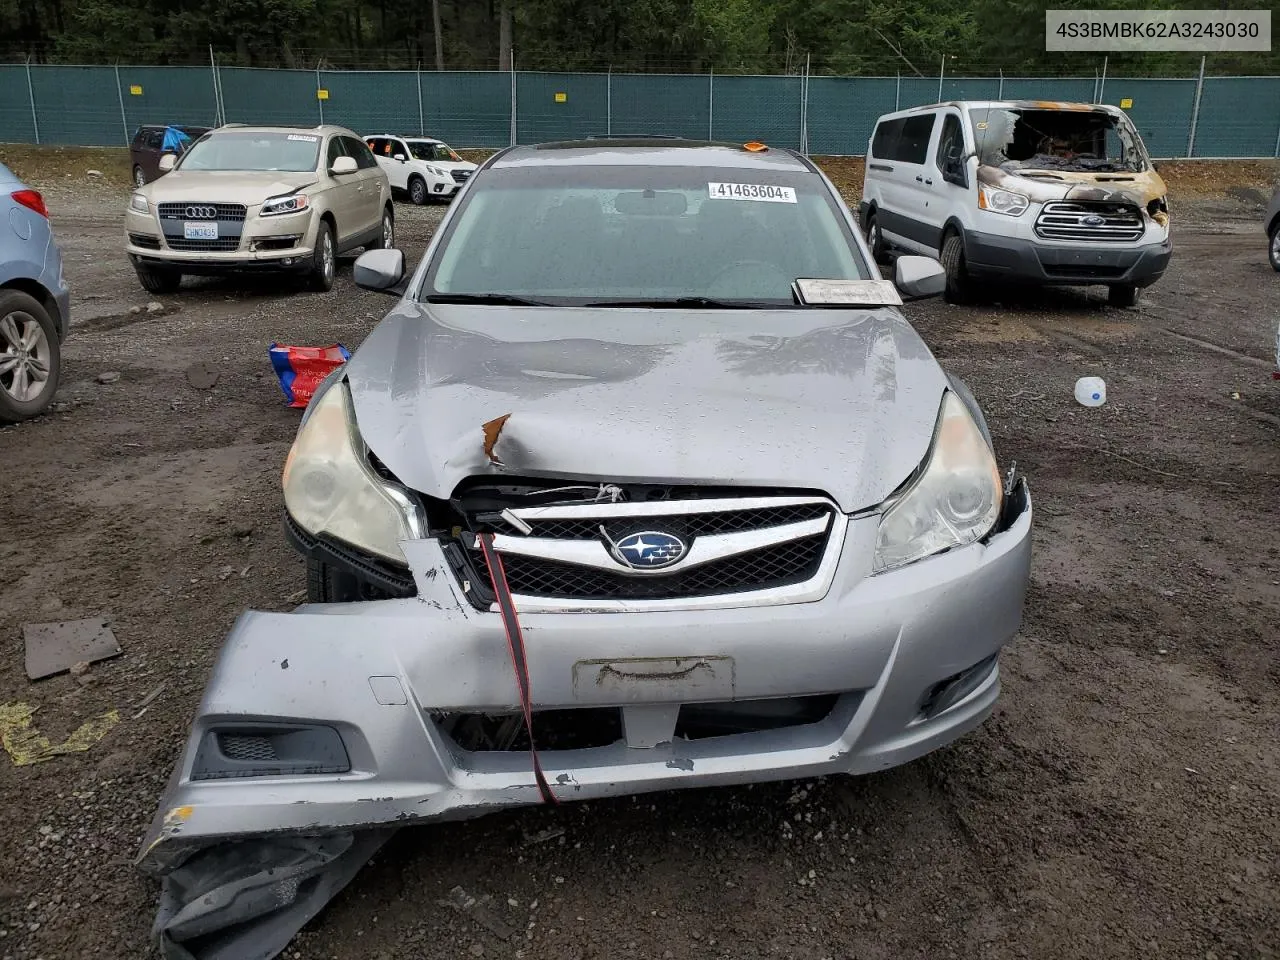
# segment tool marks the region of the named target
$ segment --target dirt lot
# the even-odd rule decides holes
[[[1220,194],[1225,186],[1263,188],[1266,175],[1220,169],[1216,180],[1174,198],[1177,255],[1169,274],[1135,311],[1109,309],[1098,291],[1054,293],[961,309],[930,301],[908,311],[937,356],[967,379],[987,411],[1000,455],[1029,473],[1036,505],[1034,580],[1021,639],[1006,652],[1003,706],[979,732],[926,760],[876,777],[681,793],[515,813],[403,832],[294,943],[288,956],[304,958],[759,958],[1267,958],[1280,953],[1280,386],[1270,379],[1280,279],[1267,265],[1255,206]],[[0,434],[0,701],[40,707],[32,723],[56,743],[86,720],[117,709],[122,721],[89,751],[19,768],[0,755],[0,959],[144,958],[156,891],[129,866],[178,752],[222,637],[243,608],[288,609],[304,573],[280,532],[279,470],[299,416],[285,407],[266,358],[271,341],[357,346],[391,301],[353,289],[348,268],[328,296],[206,282],[164,300],[164,314],[130,313],[148,303],[119,252],[124,187],[31,154],[0,154],[47,193],[75,293],[76,329],[66,346],[63,387],[53,414]],[[23,674],[22,623],[108,615],[126,652],[79,679],[64,675],[32,685]],[[506,943],[436,902],[455,884],[495,901],[525,933]],[[416,259],[441,211],[400,207],[400,239]],[[1092,411],[1074,405],[1072,383],[1085,373],[1107,378],[1108,404]],[[221,377],[208,391],[189,386],[183,370],[197,360],[213,361]],[[560,840],[530,842],[545,827],[563,828]],[[861,171],[838,166],[842,184]]]

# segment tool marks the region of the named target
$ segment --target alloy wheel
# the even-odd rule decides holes
[[[17,402],[28,403],[38,398],[45,388],[50,374],[52,349],[44,330],[36,318],[22,311],[15,311],[0,319],[0,389]]]

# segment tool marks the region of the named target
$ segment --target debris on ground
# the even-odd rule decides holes
[[[218,370],[211,363],[201,361],[191,365],[186,369],[185,374],[188,384],[197,389],[209,389],[216,385],[220,375]]]
[[[291,346],[272,343],[269,348],[270,360],[290,407],[305,409],[320,382],[349,359],[351,354],[343,345],[336,343],[326,347]]]
[[[107,620],[101,617],[82,620],[40,624],[27,624],[23,626],[26,660],[26,671],[30,680],[38,680],[74,669],[83,662],[86,671],[88,664],[120,655],[122,651]]]
[[[500,917],[493,908],[493,898],[486,894],[478,898],[471,896],[462,886],[454,886],[447,897],[438,901],[441,906],[456,910],[470,917],[500,940],[508,940],[516,933],[516,929]]]
[[[100,384],[109,384],[117,382],[121,379],[121,373],[114,371],[108,371],[97,374],[96,381]]]
[[[525,845],[535,845],[547,842],[564,836],[566,832],[564,827],[548,827],[535,834],[527,835],[525,839]]]
[[[151,301],[146,304],[146,312],[149,314],[156,314],[163,313],[165,309],[164,305],[157,301]]]
[[[37,708],[21,702],[0,705],[0,744],[17,767],[43,762],[60,755],[86,751],[103,738],[119,721],[118,711],[113,710],[81,725],[60,744],[54,745],[33,727],[31,722]]]

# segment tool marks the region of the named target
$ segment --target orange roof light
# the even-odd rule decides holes
[[[769,149],[766,144],[756,141],[751,141],[743,144],[744,149],[751,152],[765,152]]]

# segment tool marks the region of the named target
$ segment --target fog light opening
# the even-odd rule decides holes
[[[998,660],[998,654],[994,654],[976,664],[933,685],[925,694],[920,709],[920,719],[927,720],[933,719],[962,701],[980,687],[990,675]]]

